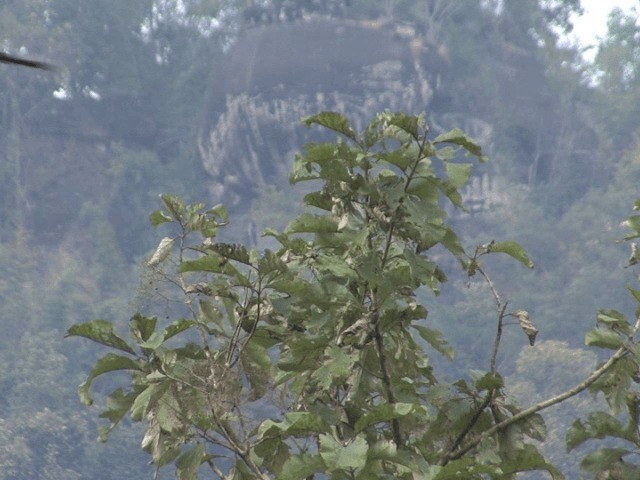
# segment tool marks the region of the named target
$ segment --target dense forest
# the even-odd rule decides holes
[[[75,326],[98,318],[112,322],[119,333],[149,328],[149,317],[163,327],[185,316],[185,304],[165,292],[172,280],[157,268],[164,220],[178,221],[183,204],[226,205],[206,214],[222,225],[219,236],[228,245],[277,249],[278,231],[303,212],[302,197],[320,201],[300,170],[306,142],[335,142],[335,133],[352,131],[316,116],[316,123],[331,129],[307,128],[301,120],[324,111],[340,112],[360,133],[385,110],[425,116],[428,140],[446,139],[489,161],[475,164],[469,180],[457,182],[444,166],[433,175],[449,174],[449,201],[437,208],[470,256],[462,270],[453,243],[429,256],[438,264],[438,280],[416,295],[429,312],[421,330],[443,355],[430,350],[430,366],[443,380],[477,382],[477,373],[493,363],[505,382],[505,395],[523,407],[561,392],[585,379],[607,357],[611,342],[593,341],[585,348],[585,334],[600,321],[624,331],[617,310],[634,319],[636,300],[626,287],[637,288],[637,249],[619,240],[639,228],[631,214],[640,177],[638,134],[640,90],[640,29],[634,16],[614,10],[592,62],[564,41],[581,9],[579,0],[325,0],[151,0],[102,2],[95,0],[7,0],[0,5],[0,22],[4,51],[57,65],[51,72],[0,63],[0,314],[5,332],[0,342],[3,374],[0,378],[0,479],[174,478],[174,469],[150,466],[147,425],[125,416],[103,444],[110,421],[108,394],[129,381],[125,373],[95,380],[90,391],[96,406],[85,409],[78,398],[78,388],[106,351],[98,344],[64,336]],[[586,441],[610,435],[612,423],[601,431],[587,421],[581,438],[573,422],[626,401],[587,391],[543,412],[547,434],[531,441],[554,467],[518,474],[521,478],[635,478],[634,456],[622,458],[622,449],[640,443],[629,431],[608,443]],[[536,265],[530,270],[503,255],[488,255],[480,267],[491,274],[488,283],[468,270],[493,240],[517,260],[523,256],[499,241],[517,241]],[[493,285],[514,312],[515,327],[505,326],[499,354],[492,360],[496,312]],[[532,347],[517,325],[525,310],[539,331]],[[413,117],[388,117],[383,121],[412,134]],[[516,478],[478,469],[471,478]],[[612,422],[625,420],[632,407],[607,417]],[[573,450],[566,454],[566,436],[573,424]],[[288,227],[292,233],[318,233],[310,227]],[[428,335],[440,331],[452,350]],[[638,389],[634,382],[624,393],[634,399]],[[457,127],[469,136],[445,136]],[[288,181],[298,151],[297,174]],[[395,430],[396,418],[384,417]],[[239,470],[237,478],[253,478]]]

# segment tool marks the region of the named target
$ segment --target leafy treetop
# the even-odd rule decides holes
[[[100,432],[103,440],[125,415],[147,424],[142,444],[158,468],[173,462],[181,479],[195,479],[205,467],[218,478],[300,479],[305,478],[414,478],[441,480],[452,478],[511,478],[520,471],[545,470],[555,479],[564,478],[527,439],[544,440],[544,423],[538,412],[589,388],[602,391],[616,412],[638,404],[629,400],[637,366],[636,327],[615,311],[600,311],[597,327],[587,334],[587,344],[614,350],[612,356],[581,383],[559,395],[521,410],[507,395],[495,361],[508,315],[515,318],[532,346],[538,330],[525,310],[509,311],[481,262],[483,256],[503,252],[532,269],[534,264],[516,241],[488,242],[467,253],[447,220],[443,202],[463,208],[459,190],[468,181],[472,167],[464,155],[484,160],[480,147],[459,129],[431,138],[423,117],[381,112],[362,132],[356,132],[345,117],[325,111],[303,120],[307,126],[319,125],[339,135],[335,142],[311,143],[296,158],[290,181],[311,183],[316,188],[303,198],[309,210],[291,221],[283,233],[269,228],[263,233],[276,241],[277,249],[260,251],[215,239],[229,219],[222,205],[206,210],[203,204],[185,205],[179,198],[163,194],[164,208],[150,215],[152,224],[172,226],[173,234],[162,239],[147,267],[167,280],[184,306],[184,315],[163,328],[157,319],[137,312],[129,322],[132,344],[115,333],[112,323],[100,319],[70,327],[68,335],[88,338],[115,350],[98,360],[80,390],[81,401],[91,405],[90,387],[97,376],[122,369],[130,373],[129,382],[109,395],[102,416],[111,423]],[[435,352],[451,359],[453,351],[440,332],[427,323],[428,308],[417,299],[421,288],[437,293],[446,276],[434,259],[442,250],[450,252],[469,276],[479,275],[489,286],[496,305],[495,341],[488,347],[491,359],[485,370],[472,370],[469,378],[450,382],[439,379],[429,360]],[[612,434],[637,444],[637,416],[630,415],[629,427],[614,425],[612,417],[590,417],[586,423],[577,422],[569,434],[570,449],[591,438]],[[607,452],[584,460],[587,468],[604,468],[613,455]],[[615,450],[620,459],[634,451]]]

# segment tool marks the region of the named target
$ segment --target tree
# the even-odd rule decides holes
[[[635,24],[635,8],[628,15],[619,9],[613,9],[609,16],[607,37],[598,44],[596,57],[590,69],[591,81],[596,84],[596,104],[594,110],[597,116],[597,120],[603,127],[613,155],[618,154],[631,146],[636,133],[639,118],[637,112],[629,106],[638,100],[640,81],[639,71],[640,65],[640,27]]]
[[[582,348],[570,348],[565,341],[548,340],[535,344],[537,348],[521,350],[518,356],[516,371],[507,377],[508,392],[516,398],[520,404],[540,402],[569,385],[577,383],[583,378],[587,377],[597,361],[597,354]],[[545,414],[545,422],[548,427],[544,441],[537,444],[544,455],[570,478],[578,476],[580,459],[589,451],[585,448],[567,453],[565,446],[565,437],[567,428],[577,416],[585,416],[592,412],[606,407],[604,400],[594,401],[593,397],[585,392],[562,403]],[[570,364],[573,368],[565,368]]]
[[[506,328],[521,329],[519,341],[528,348],[535,343],[535,318],[503,300],[483,264],[485,256],[504,253],[531,269],[534,264],[515,241],[489,241],[467,251],[446,219],[444,201],[463,209],[459,188],[468,180],[473,166],[461,154],[485,160],[480,147],[457,128],[432,139],[422,117],[381,113],[361,132],[354,132],[345,116],[324,112],[305,119],[306,126],[318,125],[339,134],[335,142],[309,143],[297,158],[289,180],[315,186],[304,198],[309,210],[293,219],[284,231],[265,230],[276,246],[261,252],[217,239],[228,220],[224,206],[207,209],[200,203],[187,205],[175,196],[162,195],[164,207],[149,216],[153,225],[173,228],[146,263],[149,273],[145,280],[178,318],[166,325],[146,312],[136,312],[129,322],[131,343],[117,334],[111,322],[98,320],[72,326],[67,335],[85,337],[116,350],[99,359],[78,392],[85,405],[94,403],[89,391],[95,379],[109,372],[128,371],[126,384],[111,391],[101,416],[111,423],[100,431],[103,438],[127,415],[147,426],[142,445],[158,468],[173,462],[179,478],[196,478],[203,468],[216,478],[339,478],[515,478],[516,472],[545,470],[555,479],[563,478],[561,472],[541,455],[532,441],[544,441],[545,427],[539,412],[590,388],[603,391],[611,407],[620,409],[631,392],[638,365],[633,337],[638,329],[613,310],[599,312],[597,327],[587,333],[587,345],[612,349],[614,353],[573,388],[520,409],[509,397],[496,360]],[[453,351],[438,329],[428,323],[428,292],[437,294],[446,277],[441,265],[447,251],[469,277],[486,283],[495,312],[493,341],[484,346],[489,355],[488,365],[452,382],[434,368],[432,358],[436,353],[451,359]],[[617,429],[576,422],[569,438],[569,447]],[[637,416],[629,415],[628,437],[637,434]],[[602,456],[588,461],[606,468]],[[630,290],[635,299],[640,301],[640,292]]]

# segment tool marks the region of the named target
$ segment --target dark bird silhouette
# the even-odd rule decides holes
[[[4,53],[0,51],[0,62],[19,65],[34,68],[51,71],[55,70],[54,66],[45,62],[43,62],[25,59]]]

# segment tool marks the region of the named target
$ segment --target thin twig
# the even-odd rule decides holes
[[[498,308],[498,322],[496,336],[494,342],[490,364],[490,369],[491,373],[496,373],[496,359],[501,339],[503,322],[505,312],[508,302],[501,304],[500,298],[496,289],[489,277],[481,268],[477,263],[475,256],[472,261],[476,262],[477,268],[489,285],[491,289]],[[474,414],[468,424],[460,433],[449,448],[448,452],[445,456],[449,455],[457,449],[475,425],[483,412],[492,401],[495,389],[490,389],[482,402],[477,408]]]
[[[242,306],[242,312],[237,322],[232,336],[230,340],[226,356],[225,362],[225,366],[228,368],[232,366],[236,363],[240,356],[237,356],[235,361],[233,361],[233,355],[239,341],[240,331],[242,327],[243,320],[245,315],[248,317],[248,311],[250,303],[250,296],[246,293],[244,303]]]
[[[484,277],[486,281],[489,286],[492,293],[498,309],[500,309],[502,304],[500,297],[495,286],[489,276],[485,273],[474,256],[473,260],[476,264],[476,270]]]
[[[257,476],[257,478],[264,480],[270,480],[269,477],[264,474],[251,458],[249,449],[237,436],[228,422],[218,418],[214,412],[214,420],[223,435],[232,447],[232,451],[238,455],[244,462]]]
[[[483,412],[491,402],[493,398],[493,390],[490,390],[483,401],[477,409],[472,418],[468,424],[458,436],[450,447],[446,456],[453,452],[457,449],[468,434],[475,425]],[[443,466],[447,464],[444,462]]]
[[[206,461],[215,474],[219,476],[220,480],[225,478],[225,476],[222,471],[218,468],[214,461],[210,458]]]
[[[375,323],[375,343],[378,354],[382,376],[382,382],[384,387],[386,399],[389,404],[395,405],[396,401],[394,393],[391,384],[390,375],[387,368],[387,364],[386,355],[384,349],[383,339],[379,328],[379,324]],[[391,424],[394,441],[398,449],[403,445],[402,435],[399,422],[397,418],[391,419]]]
[[[193,305],[194,297],[187,294],[187,285],[185,279],[185,273],[178,270],[178,285],[187,299],[185,303],[194,318],[197,331],[204,347],[203,349],[208,362],[211,362],[210,346],[208,340],[208,334],[198,320],[198,315]],[[181,230],[179,248],[179,253],[178,266],[182,265],[184,261],[184,252],[189,248],[185,241],[188,234],[186,226],[180,221]],[[168,280],[173,282],[173,279],[167,278]]]
[[[240,358],[246,346],[251,340],[255,333],[257,329],[258,324],[261,318],[262,287],[262,278],[258,274],[257,304],[256,309],[256,316],[255,320],[252,325],[247,337],[242,346],[238,348],[238,352],[237,359]]]
[[[506,309],[508,302],[499,308],[498,317],[498,322],[496,334],[493,347],[492,354],[490,362],[490,372],[495,374],[497,370],[496,366],[498,352],[502,334],[503,324]]]

